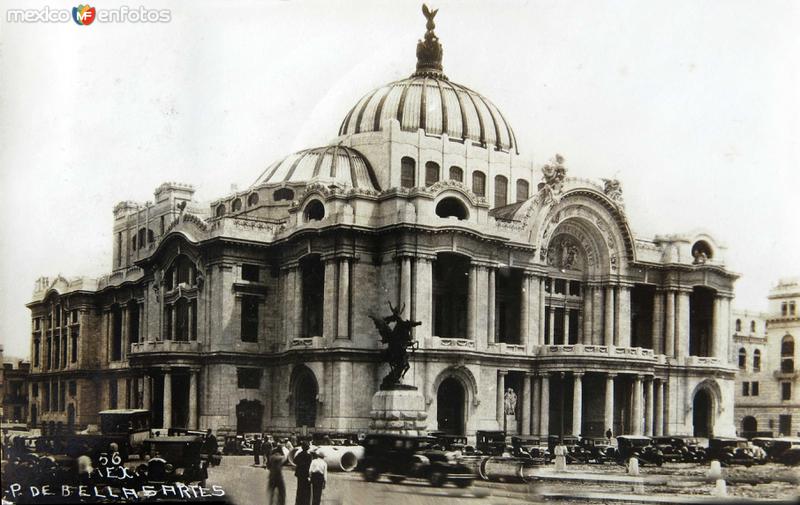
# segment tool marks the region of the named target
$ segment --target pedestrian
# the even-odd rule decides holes
[[[295,474],[297,482],[296,500],[294,505],[310,505],[310,492],[309,469],[313,458],[309,452],[309,441],[303,441],[301,445],[301,450],[294,456],[295,470]]]
[[[267,434],[263,434],[262,439],[262,453],[264,457],[264,466],[267,467],[268,465],[268,460],[271,455],[273,448],[273,444],[271,438]]]
[[[260,466],[260,459],[262,446],[262,442],[260,437],[255,437],[253,441],[252,445],[254,460],[254,466]]]
[[[605,434],[606,438],[610,441],[611,439],[613,434],[611,428],[608,428],[608,429]]]
[[[314,459],[311,461],[309,469],[310,482],[312,490],[312,505],[320,505],[323,491],[326,485],[327,477],[327,465],[321,452],[317,452]]]
[[[283,477],[282,470],[285,460],[282,449],[276,446],[272,451],[266,464],[268,471],[268,480],[267,489],[268,505],[285,505],[286,497],[286,491],[285,482]]]

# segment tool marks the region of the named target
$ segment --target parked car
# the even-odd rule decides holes
[[[561,437],[557,435],[550,435],[548,438],[548,449],[551,454],[555,454],[555,448],[559,443],[559,442],[567,448],[567,455],[566,459],[567,463],[583,462],[583,451],[580,445],[580,438],[575,436],[565,436]]]
[[[506,432],[501,430],[478,430],[476,433],[476,443],[475,447],[478,453],[485,455],[501,456],[507,450],[508,444],[506,438]]]
[[[100,422],[100,431],[105,438],[114,438],[122,457],[126,462],[130,454],[142,454],[142,442],[150,436],[150,421],[151,415],[150,411],[141,409],[113,409],[99,412]]]
[[[664,461],[675,462],[698,462],[705,461],[708,442],[707,438],[682,435],[675,435],[673,436],[667,436],[657,437],[653,439],[653,443],[662,453]]]
[[[793,465],[798,464],[796,451],[800,451],[800,438],[792,437],[779,437],[771,440],[770,444],[764,448],[767,454],[767,459],[770,461]]]
[[[609,439],[603,437],[587,438],[580,438],[580,450],[579,457],[587,463],[595,463],[600,464],[614,460],[614,448]]]
[[[547,464],[551,459],[551,453],[548,448],[547,444],[542,441],[541,438],[533,436],[516,436],[511,438],[512,446],[512,455],[516,457],[525,457],[530,459],[539,464]]]
[[[156,484],[180,482],[188,484],[193,483],[198,483],[203,487],[208,476],[208,460],[202,456],[203,444],[203,438],[195,435],[185,435],[181,436],[165,436],[149,438],[144,441],[144,449],[149,458],[146,464],[140,465],[138,472],[145,475],[148,484]]]
[[[765,452],[759,447],[755,446],[744,438],[736,437],[714,437],[709,440],[709,446],[707,456],[709,460],[718,460],[723,466],[738,465],[752,466],[753,464],[762,463],[767,458],[760,456],[763,454],[765,457]]]
[[[448,451],[454,451],[462,453],[468,445],[466,436],[442,433],[443,432],[432,432],[428,435],[435,439],[437,445],[441,447],[441,449]]]
[[[475,475],[470,468],[456,460],[453,453],[432,448],[436,440],[430,437],[383,434],[367,435],[364,441],[365,452],[362,466],[363,476],[366,481],[376,481],[385,473],[392,482],[399,483],[409,477],[426,479],[434,486],[443,486],[450,481],[460,487],[468,487],[475,480]]]
[[[633,457],[637,458],[640,465],[652,465],[661,466],[665,460],[662,453],[657,447],[653,445],[651,438],[646,436],[624,435],[616,437],[617,447],[614,452],[615,460],[620,464],[627,464],[628,460]]]

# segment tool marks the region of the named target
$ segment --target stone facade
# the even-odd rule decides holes
[[[756,433],[770,433],[774,435],[785,435],[800,436],[800,398],[797,391],[798,379],[796,341],[800,332],[800,279],[783,279],[770,292],[767,313],[758,313],[734,310],[733,357],[739,365],[739,373],[736,380],[735,415],[738,430],[741,435],[750,436]]]
[[[151,408],[155,424],[246,431],[314,429],[358,432],[369,428],[373,396],[388,366],[381,363],[382,347],[369,316],[388,313],[387,301],[404,309],[403,316],[422,322],[413,332],[418,343],[405,381],[423,392],[428,428],[471,435],[477,430],[502,428],[527,434],[669,433],[733,435],[734,366],[729,362],[730,307],[736,275],[724,268],[725,248],[704,231],[640,238],[630,231],[618,181],[596,182],[570,177],[560,155],[540,172],[517,153],[516,138],[500,112],[485,98],[426,66],[423,72],[365,95],[345,118],[340,134],[328,146],[302,151],[271,165],[252,187],[200,206],[190,185],[164,184],[155,191],[155,203],[123,202],[115,207],[113,271],[103,279],[42,279],[31,300],[33,383],[49,391],[30,400],[41,422],[96,423],[96,411],[113,406]],[[518,400],[506,414],[505,390],[513,389]]]

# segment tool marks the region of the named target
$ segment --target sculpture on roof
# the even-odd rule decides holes
[[[405,321],[401,316],[405,306],[395,307],[389,302],[387,302],[391,311],[391,315],[384,317],[369,316],[373,321],[381,337],[381,342],[388,345],[382,359],[390,365],[390,371],[383,379],[381,385],[382,390],[392,389],[402,384],[402,380],[409,367],[408,348],[415,349],[419,343],[413,339],[412,328],[423,323],[409,319]]]
[[[608,198],[620,207],[623,207],[624,204],[623,199],[623,194],[621,184],[616,178],[614,179],[602,179],[604,186],[604,192]]]
[[[553,159],[542,167],[543,181],[538,184],[538,189],[541,196],[541,200],[543,204],[552,203],[559,203],[563,187],[563,182],[566,177],[566,169],[564,166],[564,158],[561,154],[556,154]]]
[[[423,72],[430,72],[441,73],[442,69],[442,47],[437,36],[434,32],[435,26],[434,19],[439,9],[430,10],[424,3],[421,10],[426,19],[426,32],[423,40],[418,41],[416,53],[417,55],[417,65],[416,69],[418,73]]]

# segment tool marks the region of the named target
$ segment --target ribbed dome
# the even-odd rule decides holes
[[[269,166],[253,185],[282,182],[304,182],[314,180],[335,183],[350,187],[370,189],[380,191],[380,187],[374,172],[366,158],[356,150],[345,146],[333,145],[304,150],[293,154]]]
[[[369,93],[360,100],[346,116],[339,130],[340,135],[380,131],[387,119],[397,119],[402,130],[414,132],[421,128],[429,135],[441,135],[445,133],[453,140],[470,140],[505,151],[518,150],[513,131],[501,112],[485,97],[461,85],[452,82],[442,75],[428,75],[416,74],[408,78],[388,84]]]

